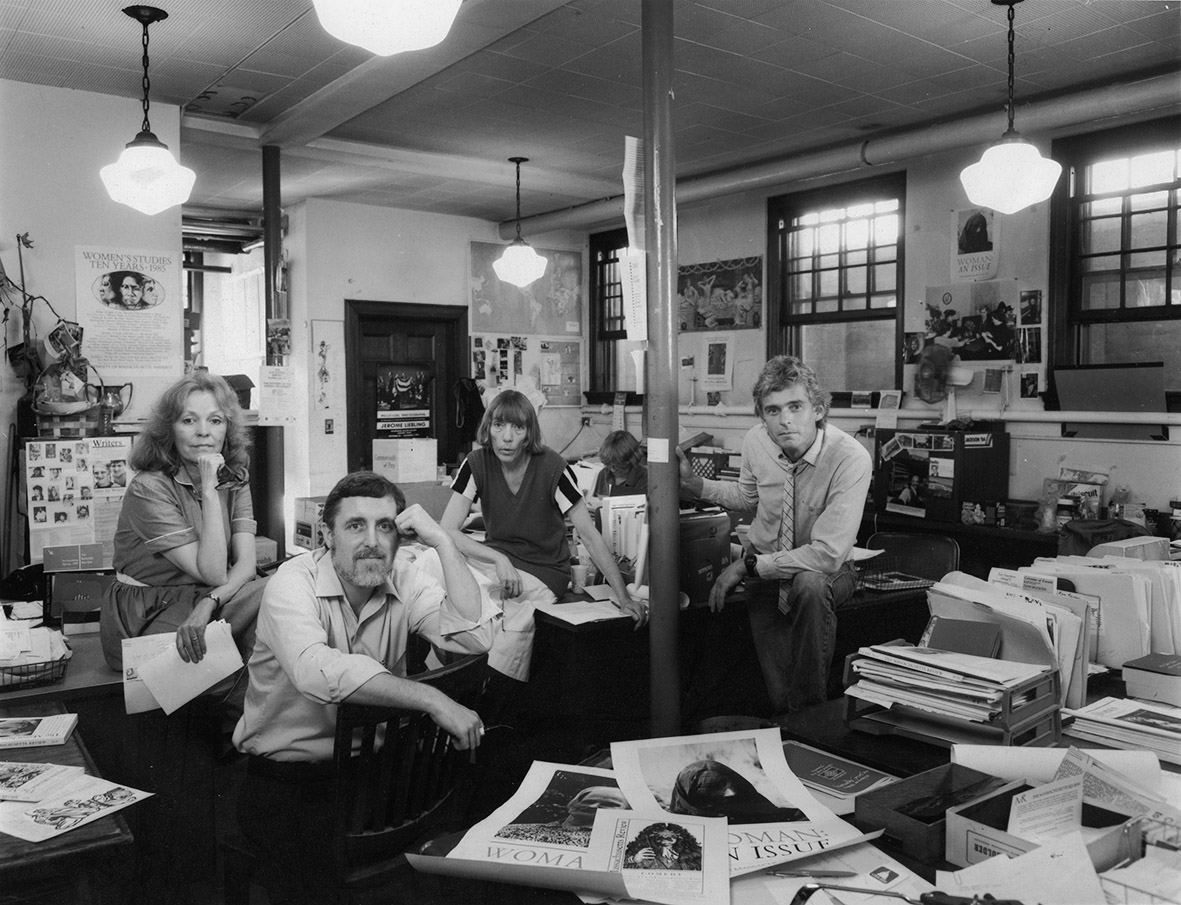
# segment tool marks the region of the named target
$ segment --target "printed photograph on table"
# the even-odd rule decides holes
[[[513,821],[503,826],[494,833],[494,839],[524,841],[544,845],[571,845],[585,848],[589,845],[595,811],[601,808],[627,809],[629,805],[614,779],[606,776],[558,769],[554,771],[546,787],[532,804],[517,815]]]
[[[469,264],[471,333],[487,332],[545,335],[582,335],[583,270],[581,251],[534,248],[546,260],[547,266],[541,277],[524,288],[500,281],[493,267],[507,246],[493,243],[471,242]]]
[[[762,298],[763,256],[679,266],[676,302],[679,314],[680,331],[685,332],[759,328],[762,324]]]

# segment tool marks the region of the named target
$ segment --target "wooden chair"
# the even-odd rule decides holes
[[[378,885],[406,863],[402,853],[438,822],[460,787],[470,752],[456,749],[450,736],[425,713],[388,707],[344,704],[338,708],[334,749],[335,823],[332,857],[346,889]],[[414,677],[417,681],[431,685],[459,703],[474,709],[485,683],[487,654],[467,656],[455,663]],[[227,905],[248,905],[251,880],[261,864],[258,855],[238,836],[222,840],[224,899]]]

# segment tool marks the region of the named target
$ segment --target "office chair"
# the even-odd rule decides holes
[[[402,854],[440,819],[461,783],[470,752],[455,749],[451,738],[425,713],[389,707],[344,704],[338,707],[333,764],[336,826],[331,856],[346,888],[357,889],[378,885],[407,864]],[[485,684],[487,654],[467,656],[455,663],[411,678],[434,687],[473,710]],[[252,877],[265,864],[244,839],[235,835],[222,840],[224,901],[229,905],[249,905]]]

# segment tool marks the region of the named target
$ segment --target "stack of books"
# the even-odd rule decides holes
[[[1161,760],[1181,765],[1181,708],[1133,700],[1124,700],[1107,697],[1080,709],[1064,711],[1074,719],[1063,731],[1068,735],[1107,746],[1132,750],[1148,750],[1156,753]]]
[[[1181,655],[1175,654],[1154,653],[1125,662],[1123,666],[1123,678],[1128,696],[1149,701],[1181,706]]]

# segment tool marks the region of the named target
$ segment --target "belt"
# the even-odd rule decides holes
[[[327,780],[332,778],[334,764],[330,761],[279,761],[260,755],[248,754],[247,772],[256,776],[294,784]]]

